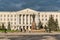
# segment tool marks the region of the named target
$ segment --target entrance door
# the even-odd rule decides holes
[[[27,29],[28,31],[28,27],[27,25]]]
[[[23,26],[24,33],[26,31],[25,28],[25,26]]]

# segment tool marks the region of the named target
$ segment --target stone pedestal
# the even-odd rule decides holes
[[[32,22],[32,26],[31,30],[35,30],[36,26],[36,23],[34,22]]]

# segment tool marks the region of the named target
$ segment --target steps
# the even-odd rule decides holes
[[[45,32],[45,29],[41,29],[39,30],[31,30],[31,32]]]

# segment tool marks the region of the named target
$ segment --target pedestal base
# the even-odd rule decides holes
[[[32,26],[31,30],[35,30],[36,28],[36,23],[34,22],[32,22]]]

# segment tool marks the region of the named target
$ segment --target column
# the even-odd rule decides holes
[[[17,18],[18,25],[19,25],[20,19],[20,15],[18,15]]]
[[[23,24],[25,24],[25,15],[23,13]]]
[[[28,15],[26,15],[26,24],[28,24]]]
[[[23,15],[21,15],[21,24],[23,24]]]
[[[28,16],[28,31],[30,28],[30,13]]]
[[[31,23],[31,14],[30,16],[30,25]]]
[[[20,13],[19,20],[19,24],[21,24],[21,15]]]
[[[31,24],[33,22],[32,15],[31,16]]]
[[[30,24],[30,15],[28,15],[28,24]]]
[[[26,14],[25,16],[25,25],[26,23]]]

